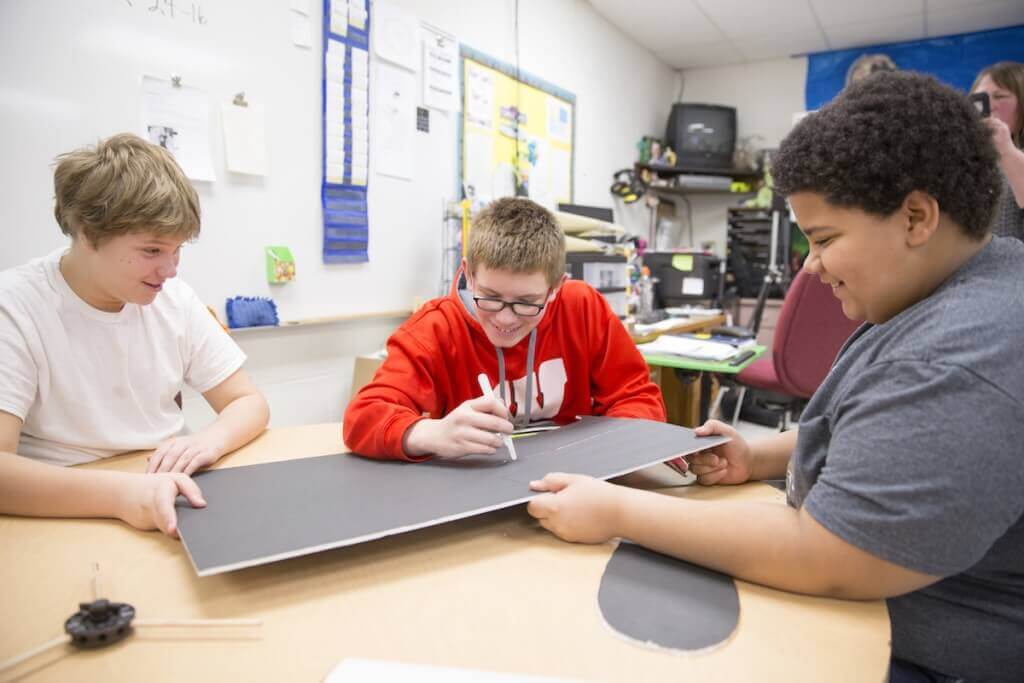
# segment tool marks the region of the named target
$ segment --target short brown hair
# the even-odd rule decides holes
[[[982,80],[986,75],[997,85],[1013,93],[1017,99],[1017,114],[1016,121],[1009,127],[1014,142],[1019,148],[1024,142],[1024,63],[1008,61],[1002,61],[982,69],[978,74],[969,92],[974,93]]]
[[[159,235],[195,239],[200,233],[199,203],[197,194],[169,152],[161,147],[147,142],[135,135],[124,133],[100,141],[93,147],[86,147],[58,156],[54,177],[55,199],[55,217],[63,233],[72,237],[83,236],[94,248],[114,237],[129,233],[152,232]]]
[[[552,213],[529,199],[521,198],[501,198],[491,203],[474,218],[470,233],[467,254],[467,263],[470,273],[475,273],[479,266],[519,273],[543,272],[550,287],[556,285],[565,272],[565,237]]]

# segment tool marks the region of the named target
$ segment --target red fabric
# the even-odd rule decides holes
[[[849,319],[843,314],[841,303],[833,294],[830,287],[813,275],[801,270],[794,278],[786,294],[773,339],[773,352],[770,360],[763,358],[750,365],[737,375],[737,381],[748,386],[806,399],[811,397],[827,375],[841,347],[860,323]]]
[[[785,393],[780,386],[776,375],[773,361],[771,357],[761,357],[742,370],[737,376],[737,381],[749,387],[779,393]]]
[[[427,303],[393,334],[387,344],[387,357],[372,380],[351,400],[344,417],[343,437],[346,445],[356,453],[373,458],[413,460],[425,459],[407,456],[402,450],[402,438],[409,427],[422,417],[441,418],[465,401],[482,394],[476,377],[484,371],[494,387],[498,384],[498,353],[477,321],[454,293]],[[561,288],[537,328],[535,352],[532,419],[551,419],[564,424],[583,414],[665,420],[666,414],[660,390],[650,381],[648,367],[621,322],[598,292],[585,283],[569,280]],[[511,404],[513,381],[517,412],[525,412],[524,389],[529,336],[514,347],[504,349],[506,372],[506,400]]]

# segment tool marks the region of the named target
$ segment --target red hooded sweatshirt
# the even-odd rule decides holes
[[[403,435],[418,419],[443,417],[464,402],[482,395],[477,376],[486,372],[496,396],[502,397],[516,423],[526,420],[528,387],[530,395],[529,421],[551,420],[562,425],[579,416],[592,415],[666,420],[666,413],[659,388],[650,381],[648,367],[622,324],[599,293],[581,281],[568,280],[547,308],[537,328],[529,388],[526,379],[531,334],[511,348],[499,349],[492,345],[474,313],[472,298],[466,303],[455,288],[449,295],[426,303],[387,340],[387,357],[371,382],[359,391],[346,408],[343,425],[343,441],[355,453],[374,458],[420,461],[430,456],[408,456],[402,449]]]

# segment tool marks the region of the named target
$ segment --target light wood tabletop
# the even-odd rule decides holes
[[[343,658],[351,657],[603,681],[687,680],[884,681],[889,657],[889,623],[884,602],[853,602],[800,596],[738,581],[740,616],[738,629],[728,641],[713,651],[685,656],[635,645],[613,633],[603,622],[597,606],[598,586],[615,544],[588,546],[564,543],[543,530],[519,507],[368,543],[207,578],[197,578],[181,544],[158,533],[137,531],[118,521],[35,519],[0,516],[0,542],[3,548],[0,660],[6,660],[62,634],[64,620],[84,601],[91,600],[97,567],[100,597],[134,605],[139,619],[260,619],[260,627],[168,628],[140,627],[124,641],[96,651],[79,651],[65,644],[25,662],[0,677],[31,681],[108,680],[257,680],[320,681]],[[340,423],[270,430],[246,447],[220,461],[219,468],[343,452]],[[711,488],[679,486],[680,477],[663,466],[632,475],[630,483],[697,500],[756,500],[785,505],[782,493],[763,484]],[[129,454],[87,467],[143,472],[146,454]]]

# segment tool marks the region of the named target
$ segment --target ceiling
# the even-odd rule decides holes
[[[634,40],[647,47],[661,60],[678,69],[694,68],[753,62],[807,53],[913,40],[1024,24],[1024,0],[589,0],[596,11]]]

